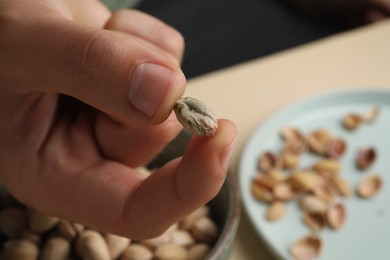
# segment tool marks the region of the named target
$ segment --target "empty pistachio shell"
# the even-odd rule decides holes
[[[336,230],[342,227],[346,219],[346,210],[345,205],[340,203],[336,203],[331,206],[330,207],[328,210],[326,215],[327,221],[329,225],[332,229],[336,229]]]
[[[296,194],[295,195],[294,191],[288,182],[280,182],[275,185],[272,190],[273,198],[279,200],[290,200],[294,198]]]
[[[380,190],[382,186],[382,180],[380,176],[378,175],[370,175],[363,178],[360,183],[357,190],[358,195],[363,198],[368,198],[373,196],[377,194]]]
[[[380,111],[379,107],[371,107],[364,112],[361,117],[362,117],[363,122],[368,123],[370,123],[375,120],[378,116],[380,112]]]
[[[286,214],[286,210],[285,203],[278,201],[273,201],[269,206],[265,216],[267,220],[272,221],[277,221],[283,218]]]
[[[186,129],[192,133],[197,135],[209,137],[213,136],[216,132],[218,127],[218,121],[213,111],[209,108],[202,102],[198,100],[191,97],[185,97],[179,99],[175,104],[173,108],[178,120],[184,127]]]
[[[284,152],[298,154],[302,153],[305,149],[306,147],[306,143],[305,138],[301,132],[297,128],[291,127],[286,127],[282,129],[281,134],[282,138],[285,140],[284,143]]]
[[[294,243],[291,248],[291,253],[294,258],[298,260],[310,260],[315,258],[319,255],[321,251],[323,246],[323,242],[322,241],[319,237],[312,235],[307,235]]]
[[[155,254],[154,256],[156,260],[184,260],[188,259],[188,254],[187,250],[183,247],[175,244],[166,244],[156,249]]]
[[[70,245],[69,241],[64,238],[60,237],[53,237],[48,240],[43,247],[41,252],[40,253],[40,260],[64,260],[68,259],[70,252]]]
[[[27,216],[24,210],[20,208],[16,207],[9,207],[2,209],[0,212],[0,233],[4,234],[6,237],[10,238],[14,238],[22,234],[22,233],[27,227],[27,220],[28,222]]]
[[[345,153],[346,151],[347,145],[345,141],[341,139],[334,139],[330,140],[326,147],[326,155],[332,158],[338,158],[342,157]]]
[[[282,161],[283,168],[288,169],[292,169],[296,167],[299,163],[299,157],[297,154],[289,152],[283,152],[280,157]]]
[[[282,167],[283,163],[283,161],[278,156],[271,152],[267,151],[263,153],[262,154],[259,158],[258,165],[259,169],[260,169],[266,172],[271,170],[274,169],[278,169]]]
[[[377,156],[376,151],[374,148],[370,147],[368,148],[363,148],[358,151],[358,153],[356,161],[357,166],[361,169],[365,169],[372,165],[375,161]]]
[[[313,170],[317,172],[326,172],[334,174],[340,173],[339,172],[341,168],[340,162],[334,159],[326,159],[316,162],[313,166]]]
[[[345,115],[342,122],[345,128],[349,130],[354,130],[358,128],[362,122],[362,118],[360,115],[352,113],[348,113],[350,114]]]
[[[319,231],[324,228],[326,223],[325,214],[321,213],[305,212],[304,215],[304,222],[311,230],[315,231]]]
[[[327,202],[320,198],[316,196],[312,195],[307,195],[300,200],[300,205],[304,211],[310,212],[313,213],[325,213],[328,207]]]
[[[290,181],[292,185],[296,188],[306,190],[314,190],[320,186],[323,182],[323,179],[317,174],[311,171],[307,171],[301,170],[303,171],[297,171],[292,174],[289,181]]]
[[[152,260],[153,258],[153,253],[150,249],[143,245],[139,244],[132,244],[128,246],[122,255],[120,259],[121,260]]]

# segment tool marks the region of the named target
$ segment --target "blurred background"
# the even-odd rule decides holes
[[[203,0],[166,0],[162,1],[150,0],[143,0],[136,4],[135,8],[150,14],[171,25],[183,34],[186,42],[186,47],[182,67],[185,74],[189,78],[213,71],[242,62],[267,55],[331,35],[347,29],[345,24],[334,21],[320,21],[307,18],[295,9],[288,0]]]

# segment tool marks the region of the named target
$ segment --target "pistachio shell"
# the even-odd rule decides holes
[[[285,203],[278,201],[273,201],[269,206],[265,216],[268,221],[277,221],[283,218],[286,214],[286,210]]]
[[[304,135],[299,131],[299,129],[292,127],[286,127],[282,129],[281,134],[282,138],[285,140],[284,145],[284,152],[298,154],[302,153],[305,149],[306,147],[306,143]]]
[[[342,157],[345,153],[346,151],[347,145],[345,141],[341,139],[333,139],[331,140],[330,140],[326,147],[326,155],[329,157],[334,158],[338,158]]]
[[[298,166],[299,162],[299,157],[297,154],[289,152],[283,152],[280,157],[281,157],[283,168],[288,169],[292,169]]]
[[[269,189],[260,185],[254,181],[252,181],[251,188],[252,196],[253,194],[254,198],[260,201],[264,202],[268,202],[272,201],[273,197],[272,195],[272,191]]]
[[[315,231],[319,231],[325,227],[326,221],[324,214],[322,213],[305,212],[304,215],[304,222],[311,230]]]
[[[380,190],[382,186],[382,180],[380,176],[378,175],[369,175],[362,179],[358,187],[357,192],[360,197],[364,198],[368,198],[372,197],[377,194]]]
[[[326,215],[327,221],[329,225],[331,228],[336,230],[341,228],[345,222],[346,218],[346,210],[345,205],[340,203],[336,203],[329,208]]]
[[[341,168],[340,162],[334,159],[326,159],[318,161],[312,167],[314,171],[319,172],[327,172],[332,174],[336,174],[340,172]]]
[[[358,153],[356,161],[357,166],[361,169],[365,169],[371,166],[375,161],[377,156],[376,151],[374,148],[370,147],[368,148],[363,148],[358,151]]]
[[[273,198],[279,200],[290,200],[294,198],[295,196],[294,190],[292,189],[291,185],[287,182],[280,182],[274,186],[272,190]]]
[[[354,130],[358,128],[362,122],[362,118],[360,115],[352,113],[348,113],[350,114],[345,115],[342,122],[345,128],[349,130]]]
[[[262,154],[259,158],[258,165],[259,169],[263,170],[264,171],[268,171],[274,169],[278,169],[282,167],[282,162],[280,158],[272,152],[267,151],[263,153]]]
[[[328,207],[327,202],[322,199],[319,197],[312,195],[307,195],[300,200],[300,205],[304,211],[306,211],[312,213],[325,213]]]
[[[296,188],[299,189],[308,190],[306,191],[314,190],[318,187],[323,183],[323,179],[317,174],[311,171],[307,171],[301,170],[303,171],[297,171],[292,174],[290,178],[291,185]]]
[[[335,176],[335,177],[333,180],[334,183],[337,189],[341,195],[347,197],[351,196],[352,192],[352,189],[350,185],[347,180],[339,176]]]
[[[375,106],[368,109],[363,113],[361,117],[362,117],[363,122],[368,123],[370,123],[374,121],[378,116],[380,112],[380,108]]]
[[[321,251],[323,246],[323,242],[322,241],[319,237],[312,235],[308,235],[296,241],[292,246],[290,251],[293,257],[298,260],[310,260],[315,258],[319,255]]]

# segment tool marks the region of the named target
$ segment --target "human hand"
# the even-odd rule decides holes
[[[237,131],[233,123],[227,120],[220,120],[218,133],[212,138],[192,137],[183,157],[170,162],[147,178],[135,169],[150,160],[177,135],[182,128],[171,111],[176,100],[183,95],[185,88],[185,78],[179,66],[184,46],[183,40],[178,32],[148,15],[135,11],[122,11],[112,14],[96,0],[2,0],[0,4],[0,90],[0,181],[10,193],[27,205],[43,212],[99,229],[136,239],[151,237],[161,233],[169,226],[205,203],[217,194],[225,178]]]
[[[375,22],[386,18],[390,16],[390,0],[313,0],[291,0],[305,14],[311,17],[323,19],[337,19],[342,20],[352,25],[358,25]]]

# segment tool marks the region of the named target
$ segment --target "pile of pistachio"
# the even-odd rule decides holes
[[[353,192],[351,185],[342,175],[342,166],[340,161],[347,148],[347,144],[342,138],[335,136],[324,128],[319,128],[304,136],[297,127],[287,127],[281,130],[281,136],[283,143],[283,148],[281,152],[277,153],[266,151],[259,156],[258,165],[259,170],[253,179],[251,185],[251,190],[254,198],[269,205],[264,217],[269,221],[278,221],[286,215],[286,204],[290,201],[298,201],[303,214],[302,221],[311,230],[310,234],[298,240],[292,245],[290,252],[295,259],[312,259],[319,255],[323,247],[323,242],[319,236],[319,232],[327,227],[336,230],[341,229],[347,218],[347,209],[341,198],[351,196]],[[355,190],[357,195],[362,198],[369,198],[377,194],[382,186],[382,180],[379,174],[371,173],[363,177]],[[348,114],[343,117],[342,124],[349,131],[355,131],[361,124],[374,122],[379,113],[379,108],[371,108],[361,115],[357,114]],[[376,161],[377,153],[374,147],[361,147],[356,154],[356,167],[361,170],[367,169]],[[300,167],[300,160],[302,155],[307,152],[316,155],[318,160],[314,164],[307,168]]]
[[[140,241],[132,241],[127,238],[90,229],[82,225],[47,215],[25,206],[15,200],[9,193],[2,191],[0,195],[0,238],[1,244],[0,259],[15,260],[68,260],[72,259],[95,260],[110,260],[114,259],[127,260],[148,260],[153,259],[168,260],[196,260],[205,259],[216,239],[219,234],[218,227],[210,217],[210,211],[208,206],[204,206],[198,209],[179,222],[171,226],[161,235],[151,239]]]

